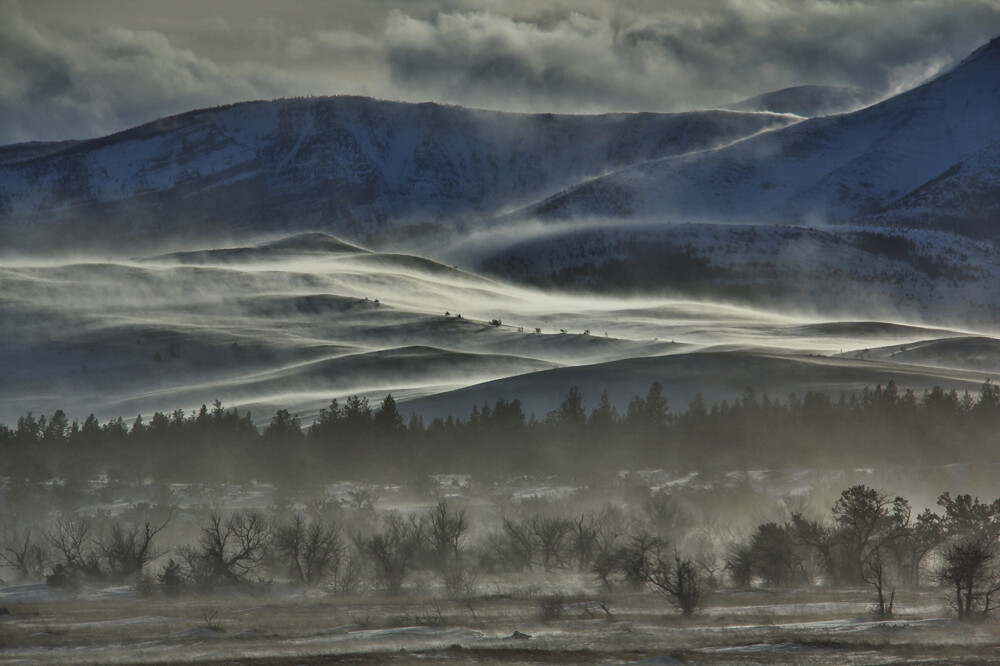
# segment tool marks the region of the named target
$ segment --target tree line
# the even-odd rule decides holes
[[[904,452],[907,459],[929,465],[959,462],[996,463],[995,431],[1000,422],[1000,387],[987,379],[977,396],[936,387],[921,394],[899,390],[894,382],[834,399],[816,391],[778,401],[747,388],[741,398],[708,406],[700,393],[684,411],[671,412],[661,385],[655,382],[645,396],[635,396],[621,414],[605,392],[589,410],[578,387],[571,387],[559,407],[540,419],[526,414],[519,399],[476,405],[465,418],[435,418],[428,423],[416,413],[404,420],[391,393],[375,406],[361,395],[332,401],[307,428],[288,410],[278,410],[264,428],[256,427],[250,414],[224,408],[219,400],[194,412],[157,412],[147,420],[141,414],[129,423],[120,417],[102,423],[92,414],[80,423],[59,410],[48,416],[23,415],[13,428],[0,423],[0,474],[14,484],[58,479],[81,483],[101,474],[122,481],[149,479],[165,482],[265,481],[304,488],[338,479],[370,480],[411,479],[418,475],[491,471],[496,474],[557,473],[568,478],[594,476],[626,468],[661,467],[684,470],[894,465]]]
[[[336,594],[404,594],[419,577],[421,586],[436,585],[444,596],[465,600],[471,611],[483,577],[538,571],[577,572],[601,592],[649,590],[660,594],[684,615],[694,614],[719,587],[803,588],[811,586],[870,587],[873,614],[883,619],[893,615],[897,587],[912,589],[935,585],[947,590],[959,619],[974,619],[995,614],[1000,597],[1000,498],[988,504],[970,495],[940,494],[938,509],[915,513],[907,499],[860,483],[843,490],[827,513],[790,512],[785,520],[759,523],[746,537],[731,534],[722,540],[692,514],[683,492],[645,489],[642,500],[625,506],[613,502],[581,509],[578,501],[559,506],[527,502],[503,506],[492,516],[474,521],[460,500],[439,499],[428,509],[407,514],[375,511],[376,495],[358,488],[343,501],[314,501],[303,507],[237,510],[228,513],[204,509],[186,515],[196,519],[196,528],[174,533],[175,543],[167,544],[164,536],[180,514],[169,506],[147,507],[113,518],[64,514],[24,528],[6,521],[0,534],[0,562],[11,580],[44,580],[52,587],[72,590],[91,583],[132,583],[148,594],[202,593],[235,586],[251,590],[275,581]]]

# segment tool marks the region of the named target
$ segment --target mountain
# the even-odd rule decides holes
[[[216,399],[264,417],[274,408],[292,409],[307,421],[332,399],[360,393],[375,401],[391,391],[408,409],[460,415],[471,401],[521,398],[541,417],[576,383],[594,397],[607,387],[620,409],[659,380],[677,407],[701,391],[708,397],[730,400],[751,384],[779,396],[790,390],[850,391],[894,378],[900,386],[972,389],[1000,364],[994,331],[1000,318],[1000,256],[995,242],[1000,183],[1000,40],[994,40],[952,69],[917,88],[851,113],[806,119],[777,113],[719,110],[678,114],[526,115],[345,97],[254,102],[182,114],[99,139],[0,147],[0,423],[31,410],[107,417],[178,408],[189,410]],[[786,100],[808,101],[809,90],[785,94]],[[71,249],[70,258],[32,252]]]
[[[204,242],[315,229],[330,231],[356,241],[381,236],[398,238],[402,226],[417,234],[440,225],[449,229],[535,201],[585,179],[652,159],[712,148],[796,120],[790,116],[714,111],[673,114],[612,114],[599,116],[529,115],[483,111],[433,104],[404,104],[353,97],[334,97],[245,103],[222,108],[193,111],[95,140],[0,148],[0,247],[142,247],[152,242]]]
[[[980,237],[994,237],[999,231],[995,217],[996,147],[1000,135],[1000,37],[974,53],[956,67],[921,86],[854,113],[812,119],[775,131],[762,133],[715,150],[651,160],[578,185],[518,213],[519,217],[553,220],[603,217],[665,221],[712,221],[798,224],[845,223],[861,219],[875,224],[930,214],[921,223]]]
[[[770,112],[811,117],[850,112],[878,101],[879,97],[874,93],[854,88],[817,85],[800,85],[758,95],[723,107],[731,110],[744,111]]]

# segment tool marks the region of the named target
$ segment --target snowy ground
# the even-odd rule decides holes
[[[798,663],[803,664],[902,663],[919,657],[922,663],[954,663],[995,658],[1000,633],[994,623],[962,624],[946,616],[944,597],[937,590],[900,593],[896,619],[876,622],[866,614],[870,594],[864,590],[779,590],[719,591],[701,614],[690,620],[681,620],[663,599],[649,592],[604,593],[589,585],[564,599],[558,617],[542,621],[539,603],[554,592],[567,592],[563,580],[498,595],[485,591],[471,601],[440,598],[419,590],[399,599],[336,597],[279,590],[258,596],[165,599],[88,590],[73,598],[54,599],[40,589],[34,596],[16,588],[0,588],[0,602],[11,614],[0,618],[0,662],[32,664],[207,662],[240,663],[300,663],[311,658],[354,663],[412,662],[493,663]],[[528,639],[511,638],[515,631],[532,636]]]

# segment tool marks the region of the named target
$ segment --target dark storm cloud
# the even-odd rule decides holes
[[[488,0],[345,0],[335,3],[307,0],[285,4],[260,0],[70,2],[65,0],[31,3],[0,0],[0,142],[93,136],[193,108],[254,98],[350,93],[409,100],[432,100],[504,109],[568,111],[669,110],[722,104],[769,90],[806,83],[854,86],[882,93],[911,85],[951,64],[1000,31],[1000,0],[677,0],[673,2],[592,0],[539,2]]]

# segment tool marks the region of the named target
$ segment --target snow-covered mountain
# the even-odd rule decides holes
[[[722,399],[752,382],[773,389],[849,391],[890,379],[919,390],[936,383],[971,390],[1000,364],[1000,244],[1000,40],[994,40],[951,70],[918,88],[852,113],[807,119],[791,115],[723,110],[678,114],[524,115],[346,97],[258,102],[190,112],[96,140],[24,144],[0,148],[0,422],[30,409],[99,410],[104,416],[199,405],[215,398],[263,413],[280,406],[313,415],[333,397],[393,394],[428,413],[463,412],[474,400],[522,397],[541,415],[574,383],[596,396],[604,386],[621,402],[660,380],[677,405],[699,392]],[[31,250],[80,248],[82,258],[34,257]]]
[[[711,111],[676,114],[617,114],[598,116],[527,115],[473,110],[434,104],[403,104],[352,97],[335,97],[247,103],[186,113],[93,141],[20,145],[0,149],[0,245],[15,246],[138,244],[148,239],[178,241],[322,229],[356,240],[391,234],[401,226],[444,224],[451,227],[530,203],[581,181],[638,162],[716,147],[760,131],[793,123],[794,117],[770,114]]]
[[[973,236],[992,237],[1000,231],[995,215],[996,173],[996,145],[1000,138],[1000,37],[972,54],[958,66],[925,84],[880,103],[849,114],[811,119],[780,130],[763,133],[715,150],[653,160],[583,183],[522,212],[519,216],[572,220],[580,217],[773,223],[846,223],[862,217],[870,222],[916,220],[921,225],[944,226]]]
[[[997,38],[954,68],[917,88],[852,113],[812,118],[764,112],[708,111],[674,114],[613,114],[598,116],[500,113],[433,104],[406,104],[351,97],[280,100],[189,112],[96,140],[17,145],[0,148],[0,243],[4,247],[142,245],[152,240],[184,243],[315,230],[330,231],[352,241],[400,241],[442,230],[464,230],[481,223],[496,226],[527,218],[544,220],[619,219],[664,223],[695,222],[814,224],[821,222],[944,228],[975,237],[995,236],[1000,141],[1000,42]],[[865,104],[858,92],[804,86],[767,94],[736,104],[741,108],[818,112],[820,106]]]

